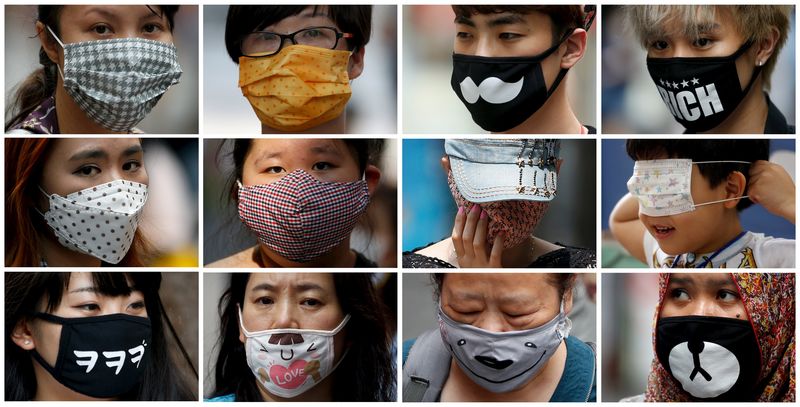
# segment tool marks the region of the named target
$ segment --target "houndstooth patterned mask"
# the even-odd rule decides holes
[[[307,262],[326,253],[339,244],[350,235],[360,215],[366,211],[369,200],[368,186],[365,180],[350,182],[323,182],[302,170],[296,170],[286,175],[278,181],[270,184],[250,186],[244,186],[239,182],[239,216],[246,226],[256,233],[260,242],[287,259],[302,263]]]
[[[128,132],[148,114],[169,87],[179,82],[182,71],[177,59],[177,51],[173,44],[139,38],[123,38],[87,41],[65,44],[47,27],[64,50],[64,70],[59,69],[66,91],[88,116],[94,121],[113,132]]]

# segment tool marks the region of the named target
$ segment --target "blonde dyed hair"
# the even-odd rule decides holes
[[[737,29],[745,39],[757,43],[769,37],[772,27],[777,28],[780,34],[773,53],[763,67],[761,73],[765,87],[769,88],[770,78],[775,66],[778,54],[787,41],[789,28],[789,17],[793,7],[786,5],[643,5],[641,6],[626,6],[628,27],[633,30],[643,47],[647,48],[653,40],[670,36],[680,35],[690,38],[699,38],[714,23],[717,12],[723,10],[730,12]],[[670,25],[676,28],[671,31],[666,29]]]

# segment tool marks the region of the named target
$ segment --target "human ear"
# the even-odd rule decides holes
[[[348,66],[348,75],[350,80],[354,79],[360,76],[363,71],[364,67],[364,61],[365,47],[361,46],[356,49],[352,54],[349,61]]]
[[[570,36],[565,40],[564,45],[566,45],[566,49],[564,55],[561,56],[561,63],[560,67],[563,69],[568,69],[574,66],[583,56],[586,50],[587,36],[587,32],[581,28],[575,28]]]
[[[728,176],[725,182],[725,197],[728,199],[741,197],[744,193],[747,183],[746,177],[740,171],[733,171]],[[737,200],[722,202],[725,207],[730,209],[735,208],[739,201]]]
[[[48,57],[52,62],[56,64],[60,64],[60,60],[58,50],[59,46],[52,36],[47,28],[41,21],[36,21],[36,28],[41,45]]]
[[[35,349],[35,344],[33,338],[32,332],[30,328],[28,320],[23,319],[17,322],[11,333],[11,339],[16,345],[22,349],[27,351]]]
[[[757,66],[762,66],[767,63],[767,62],[774,52],[780,37],[780,32],[776,26],[769,26],[769,34],[763,39],[757,43],[756,59],[755,61]]]
[[[445,155],[441,159],[440,163],[446,175],[451,171],[449,156]]]
[[[573,289],[571,288],[564,292],[563,296],[564,310],[564,314],[566,315],[570,313],[572,308],[573,302]]]
[[[369,195],[372,196],[379,183],[381,175],[380,170],[376,166],[369,164],[365,169],[365,179],[367,183]]]

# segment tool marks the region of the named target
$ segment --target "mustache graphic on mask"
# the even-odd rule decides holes
[[[522,77],[517,81],[512,83],[506,82],[499,78],[495,77],[489,77],[485,79],[477,86],[471,77],[467,77],[459,84],[464,100],[473,105],[480,98],[491,104],[501,104],[506,103],[516,98],[521,92],[523,87],[524,77]]]

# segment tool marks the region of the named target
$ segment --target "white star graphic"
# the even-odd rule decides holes
[[[684,79],[681,83],[681,84],[684,88],[687,87],[688,87],[688,82],[685,80]]]
[[[676,88],[677,90],[678,84],[674,82],[673,82],[673,88]]]
[[[692,84],[695,85],[699,85],[699,80],[697,78],[693,78],[691,81]]]
[[[665,85],[667,88],[671,88],[671,85],[669,81],[668,80],[665,84]]]
[[[661,79],[659,80],[661,85],[664,86],[664,82],[663,79]]]

